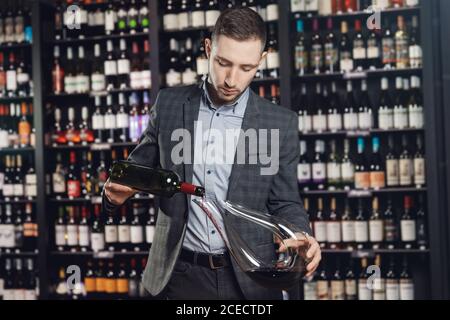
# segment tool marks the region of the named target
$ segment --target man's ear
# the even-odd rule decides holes
[[[205,40],[205,52],[208,59],[209,59],[211,54],[212,48],[212,43],[211,39],[207,38]]]
[[[264,51],[261,56],[260,63],[260,65],[263,61],[263,60],[267,58],[267,56],[268,52],[266,51]]]

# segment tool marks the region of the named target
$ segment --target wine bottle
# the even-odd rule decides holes
[[[379,211],[379,202],[378,197],[374,197],[372,201],[372,213],[369,220],[369,240],[371,244],[373,249],[380,249],[384,238],[384,233],[383,235],[384,230],[383,221]]]
[[[312,175],[311,170],[311,165],[308,159],[307,152],[307,148],[306,141],[300,141],[300,160],[298,165],[298,169],[297,173],[298,177],[298,181],[300,189],[305,191],[309,189],[309,185],[311,182]]]
[[[325,144],[323,140],[316,140],[315,147],[315,153],[312,165],[312,180],[314,185],[316,189],[321,190],[325,189],[326,177],[327,179],[326,170],[326,162],[324,153],[325,151]]]
[[[313,222],[313,226],[314,236],[317,241],[322,248],[326,247],[327,243],[327,225],[325,221],[324,222],[323,204],[323,200],[322,198],[318,198],[317,203],[317,210],[316,215]]]
[[[341,225],[342,231],[342,241],[345,249],[349,249],[353,250],[354,249],[355,239],[355,220],[353,216],[352,211],[350,207],[348,199],[346,199],[345,202],[345,206],[344,213],[342,217]]]
[[[337,212],[336,202],[336,198],[333,197],[331,200],[329,218],[327,222],[327,236],[328,244],[331,249],[335,249],[339,247],[341,243],[342,239],[341,234],[342,234],[341,229],[341,223],[339,214]]]
[[[368,221],[367,220],[366,215],[364,211],[363,203],[362,199],[358,199],[358,213],[355,219],[355,241],[358,249],[364,249],[366,246],[369,239]]]
[[[112,168],[110,177],[111,181],[128,186],[140,191],[167,197],[171,197],[176,193],[180,192],[202,197],[204,194],[204,190],[202,187],[194,186],[185,182],[181,182],[177,174],[171,171],[160,169],[155,169],[143,166],[126,161],[118,161]]]
[[[383,189],[385,187],[385,183],[386,177],[383,162],[381,158],[380,151],[380,141],[378,137],[372,137],[372,155],[370,159],[371,160],[370,167],[370,188],[377,190]]]
[[[383,216],[384,226],[384,233],[385,241],[387,249],[393,249],[397,246],[399,234],[398,230],[398,226],[396,218],[396,214],[394,212],[394,208],[392,204],[392,200],[389,196],[387,207],[385,211]]]
[[[337,72],[339,67],[338,64],[338,49],[336,43],[336,38],[333,32],[333,22],[330,17],[327,21],[327,34],[325,38],[324,48],[325,56],[325,69],[327,73],[332,73]]]

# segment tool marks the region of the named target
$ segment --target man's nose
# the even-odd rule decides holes
[[[237,70],[233,68],[229,71],[225,80],[225,82],[226,86],[230,88],[234,88],[236,86],[237,74]]]

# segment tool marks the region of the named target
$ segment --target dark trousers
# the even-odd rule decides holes
[[[231,265],[226,267],[214,270],[204,266],[198,265],[178,259],[173,272],[171,279],[168,284],[163,295],[165,299],[172,300],[246,300],[240,288]]]

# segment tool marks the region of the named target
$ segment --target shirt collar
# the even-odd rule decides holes
[[[208,78],[208,76],[203,82],[201,86],[201,87],[203,91],[203,95],[204,101],[205,101],[207,106],[212,109],[217,110],[220,108],[232,108],[233,110],[233,114],[239,114],[243,115],[243,113],[244,113],[249,96],[249,88],[247,87],[246,89],[234,103],[226,105],[216,106],[212,101],[209,94],[207,86]]]

